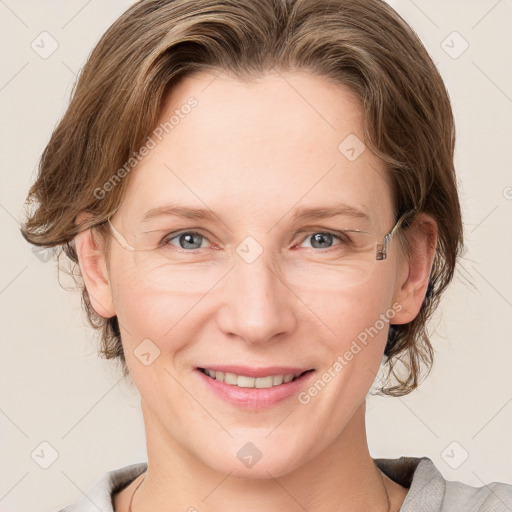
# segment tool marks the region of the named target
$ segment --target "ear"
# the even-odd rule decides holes
[[[115,311],[112,292],[106,262],[98,242],[90,229],[79,232],[75,237],[75,250],[79,260],[79,264],[82,276],[90,298],[91,303],[95,311],[101,316],[105,318],[109,318],[115,315]],[[84,212],[80,212],[75,221],[77,225],[93,215]]]
[[[392,324],[405,324],[411,322],[416,317],[420,310],[427,292],[430,274],[435,254],[438,230],[436,221],[429,215],[422,212],[416,216],[415,220],[405,231],[405,235],[408,241],[409,249],[409,254],[403,252],[402,261],[403,269],[400,273],[394,298],[394,302],[402,305],[402,309],[394,317]]]

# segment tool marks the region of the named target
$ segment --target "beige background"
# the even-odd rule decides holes
[[[0,417],[1,441],[0,511],[55,511],[75,501],[103,472],[145,459],[145,442],[137,392],[120,382],[113,365],[97,358],[95,340],[84,319],[78,294],[59,287],[55,262],[38,258],[17,230],[25,196],[35,176],[39,156],[67,104],[74,79],[99,36],[132,3],[126,0],[48,0],[0,0],[0,39],[3,60],[0,71],[1,155],[0,221],[2,246],[0,274],[1,348]],[[394,0],[390,2],[420,35],[444,77],[453,102],[457,125],[456,165],[461,186],[467,241],[467,256],[432,327],[437,359],[430,377],[417,392],[402,398],[369,398],[368,429],[370,451],[374,457],[430,456],[448,480],[459,480],[478,487],[492,481],[512,482],[512,350],[511,335],[512,303],[511,240],[512,186],[512,135],[511,0],[448,1]],[[54,38],[59,48],[43,59],[30,45],[46,37],[44,48],[49,52]],[[41,442],[49,443],[59,456],[46,470],[38,464],[49,463],[52,449]],[[463,284],[461,274],[470,276],[475,288]],[[462,50],[466,40],[470,47],[456,58],[452,58]]]

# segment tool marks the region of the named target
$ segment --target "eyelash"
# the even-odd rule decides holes
[[[333,251],[340,245],[344,245],[344,243],[350,245],[352,242],[345,232],[322,230],[314,230],[308,231],[302,230],[295,234],[306,233],[306,236],[301,239],[301,244],[313,235],[316,234],[324,234],[331,235],[336,238],[342,243],[326,249],[306,248],[308,249],[312,249],[316,252],[324,253]],[[162,240],[160,244],[164,246],[167,245],[175,247],[178,252],[196,254],[202,249],[191,249],[189,250],[174,246],[168,243],[181,235],[188,234],[198,234],[204,239],[209,241],[209,239],[204,235],[197,231],[189,230],[182,231],[171,233],[167,235]]]

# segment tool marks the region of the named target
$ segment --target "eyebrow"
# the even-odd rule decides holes
[[[292,217],[294,221],[299,220],[318,220],[342,215],[345,216],[369,220],[368,216],[364,211],[349,205],[343,204],[339,204],[328,207],[301,207],[296,209]],[[143,216],[142,222],[146,222],[154,218],[164,216],[173,216],[196,220],[211,220],[218,217],[212,210],[201,208],[194,208],[172,205],[165,205],[148,210]]]

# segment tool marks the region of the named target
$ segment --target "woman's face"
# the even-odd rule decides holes
[[[202,73],[187,77],[175,87],[161,109],[162,128],[151,135],[146,155],[130,174],[127,193],[111,224],[137,249],[152,247],[169,233],[182,232],[166,239],[168,245],[149,251],[131,251],[112,241],[109,279],[115,311],[120,322],[123,345],[131,376],[140,393],[148,435],[161,444],[162,454],[171,444],[210,468],[237,476],[263,477],[284,474],[312,459],[337,439],[363,404],[380,366],[388,332],[388,323],[402,307],[396,301],[404,272],[396,238],[390,245],[387,260],[348,256],[337,246],[344,240],[324,235],[347,228],[386,234],[394,225],[391,191],[382,164],[363,144],[363,107],[352,93],[319,77],[301,72],[268,75],[247,85],[222,75]],[[237,385],[215,381],[197,368],[220,369],[228,373],[266,377],[256,385],[277,384],[270,388],[248,388],[254,381],[235,377]],[[165,214],[141,221],[149,210],[167,205],[207,210],[212,216],[190,218]],[[322,218],[294,217],[296,210],[341,208],[341,215]],[[279,375],[299,373],[313,369],[295,381],[278,385]]]

